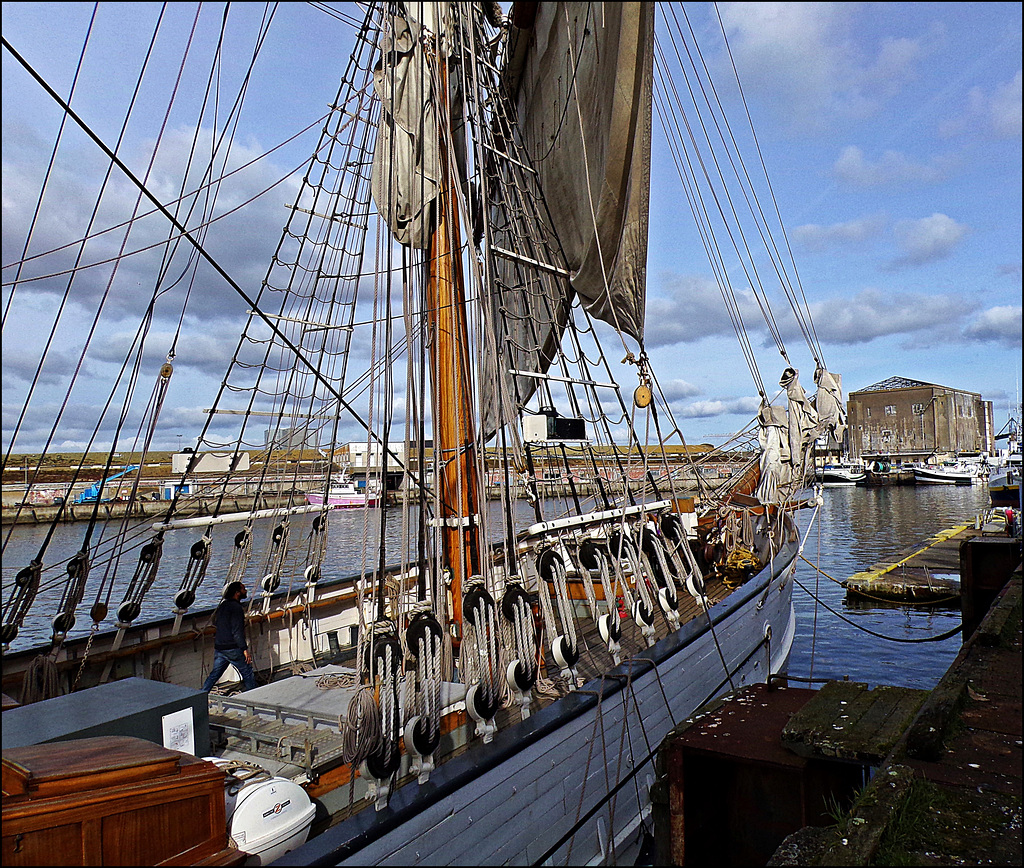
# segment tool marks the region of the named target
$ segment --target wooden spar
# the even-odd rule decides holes
[[[431,241],[426,301],[431,335],[430,343],[434,430],[434,452],[439,461],[435,482],[439,496],[438,535],[444,565],[451,569],[452,621],[457,626],[457,637],[461,638],[462,588],[466,580],[480,570],[478,532],[479,499],[476,460],[472,378],[468,355],[468,330],[465,313],[465,295],[461,264],[461,242],[457,211],[454,199],[452,169],[448,159],[449,135],[442,122],[440,142],[441,190],[435,202],[436,224]],[[440,64],[440,103],[447,100],[447,70],[443,60]]]

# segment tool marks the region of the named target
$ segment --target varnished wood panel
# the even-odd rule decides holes
[[[15,794],[3,798],[4,865],[190,865],[211,857],[229,865],[233,857],[222,852],[227,848],[223,771],[210,763],[139,740],[116,738],[73,741],[10,751],[4,756],[5,790],[8,777]],[[69,773],[63,780],[59,772],[61,762]],[[110,768],[103,768],[104,759],[110,760]]]
[[[9,834],[5,824],[2,846],[2,862],[4,866],[38,866],[42,865],[71,866],[86,864],[84,860],[82,827],[80,823],[51,826],[47,828]]]
[[[200,846],[216,832],[211,826],[209,794],[204,793],[193,798],[186,798],[110,815],[103,818],[102,855],[104,865],[145,865]]]

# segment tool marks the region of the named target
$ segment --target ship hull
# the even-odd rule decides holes
[[[1012,507],[1019,508],[1020,501],[1021,464],[1018,453],[1012,462],[994,469],[990,474],[988,481],[991,501],[993,507]]]
[[[990,496],[992,507],[1018,507],[1020,503],[1020,496],[1019,485],[1006,485],[1004,486],[990,487]]]
[[[557,864],[632,862],[640,843],[641,826],[649,817],[655,753],[668,732],[714,696],[784,671],[795,632],[791,579],[797,546],[795,530],[789,525],[775,560],[711,607],[656,643],[572,693],[537,710],[526,720],[502,727],[489,745],[471,737],[466,751],[439,763],[425,787],[411,781],[392,792],[385,810],[378,812],[370,805],[278,860],[278,864],[526,864],[550,859]],[[158,677],[177,684],[198,687],[213,658],[210,611],[133,627],[119,644],[114,633],[98,633],[91,642],[68,642],[54,659],[65,691],[129,675]],[[356,576],[320,583],[285,602],[277,595],[267,602],[252,644],[258,669],[276,669],[325,651],[331,632],[339,639],[357,624]],[[38,650],[4,657],[5,691],[28,670]],[[325,804],[349,793],[345,787],[324,796]]]
[[[491,745],[480,745],[434,770],[427,788],[412,782],[394,792],[385,811],[364,810],[278,860],[281,865],[531,864],[550,860],[552,864],[597,864],[620,861],[638,847],[641,824],[650,814],[649,790],[655,779],[654,756],[665,734],[711,698],[785,670],[795,631],[791,578],[796,544],[791,543],[759,574],[709,610],[711,618],[697,618],[616,669],[495,736]]]
[[[868,475],[863,468],[826,466],[818,470],[817,475],[820,482],[826,487],[853,486],[864,483]]]

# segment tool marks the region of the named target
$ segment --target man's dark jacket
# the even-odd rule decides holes
[[[244,651],[247,647],[245,636],[244,608],[239,601],[232,599],[221,602],[217,615],[214,647],[218,650],[225,650],[237,648]]]

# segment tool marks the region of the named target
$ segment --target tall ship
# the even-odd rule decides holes
[[[755,202],[768,194],[752,130],[727,125],[683,9],[670,3],[353,3],[200,9],[173,66],[144,66],[139,83],[169,69],[172,85],[144,106],[126,101],[121,132],[94,125],[89,102],[53,85],[11,44],[11,57],[62,114],[51,161],[35,167],[34,212],[16,247],[4,250],[4,349],[30,324],[35,355],[19,361],[34,374],[8,386],[5,403],[17,392],[18,418],[4,425],[4,474],[23,461],[27,487],[43,478],[64,443],[81,443],[74,483],[107,478],[129,462],[140,468],[120,477],[122,497],[139,499],[156,446],[195,417],[194,447],[159,519],[104,518],[102,484],[70,550],[57,550],[65,508],[33,539],[30,556],[12,564],[14,524],[4,527],[3,691],[23,703],[40,702],[133,677],[200,689],[213,661],[214,602],[232,581],[248,585],[247,634],[261,686],[239,693],[230,671],[209,696],[219,759],[263,767],[303,787],[318,809],[311,836],[278,864],[631,863],[650,825],[654,754],[665,733],[715,696],[785,671],[796,625],[791,597],[800,537],[795,512],[821,502],[809,493],[815,439],[843,439],[841,378],[827,369],[778,219]],[[663,130],[682,202],[688,202],[732,316],[761,409],[731,451],[728,478],[701,472],[724,454],[697,455],[686,440],[644,343],[652,128]],[[350,49],[321,117],[305,120],[320,131],[300,172],[273,177],[272,147],[242,141],[235,128],[251,112],[267,112],[267,135],[286,143],[280,110],[255,88],[263,41],[280,24],[316,15]],[[236,216],[280,183],[287,191],[286,223],[261,279],[224,266],[226,252],[246,241]],[[792,356],[776,327],[768,373],[738,314],[737,293],[752,289],[770,319],[772,305],[792,308],[805,343]],[[365,496],[353,509],[334,511],[335,449],[359,440],[369,461]],[[173,383],[227,348],[226,371],[199,411],[175,409]],[[62,174],[81,168],[80,186],[93,179],[93,208],[68,216]],[[333,547],[342,529],[358,528],[358,541],[347,546],[352,568],[339,569]],[[237,80],[224,54],[252,34]],[[229,343],[217,308],[239,310],[241,323]],[[189,81],[202,100],[185,100],[173,82]],[[186,483],[213,452],[199,491]],[[80,149],[106,170],[85,176]],[[730,283],[734,262],[748,275],[742,287]],[[285,70],[327,59],[292,57]],[[814,373],[809,396],[797,366]]]

